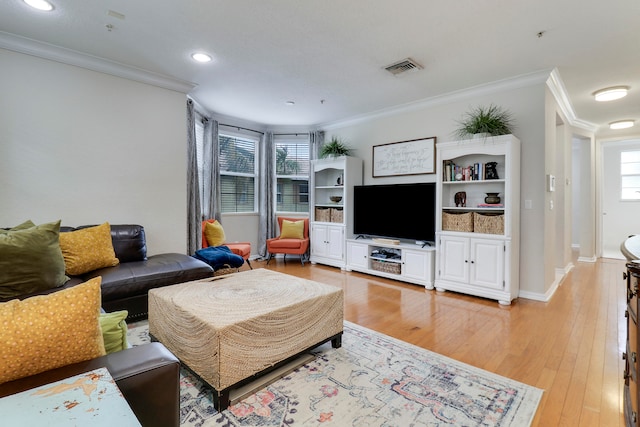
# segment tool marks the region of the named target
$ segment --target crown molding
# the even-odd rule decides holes
[[[569,122],[570,125],[590,132],[596,132],[598,128],[596,124],[577,118],[571,102],[569,98],[565,87],[558,70],[555,67],[550,73],[546,83],[547,86],[556,100],[562,112]]]
[[[170,90],[187,93],[197,86],[195,83],[185,81],[116,62],[97,57],[73,50],[0,31],[0,47],[8,50],[83,68],[147,84]]]
[[[500,91],[513,89],[530,86],[536,84],[542,84],[546,82],[549,76],[550,70],[543,70],[476,86],[404,104],[343,120],[321,124],[317,126],[319,129],[328,130],[345,127],[380,118],[436,106],[480,96]]]

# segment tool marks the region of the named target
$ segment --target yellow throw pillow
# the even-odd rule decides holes
[[[223,245],[226,239],[223,227],[218,221],[212,223],[206,222],[205,229],[204,233],[209,246],[219,246]]]
[[[105,351],[99,320],[101,301],[101,277],[97,277],[82,284],[46,295],[35,296],[21,301],[16,299],[0,304],[0,379],[0,383],[32,375],[52,369],[87,360],[104,355]]]
[[[280,239],[288,239],[286,238],[295,239],[304,239],[304,220],[295,221],[283,220],[282,224],[282,228],[281,232]]]
[[[78,275],[101,268],[114,266],[119,264],[119,260],[115,256],[109,223],[105,222],[104,224],[69,232],[61,232],[59,238],[65,264],[66,273],[69,275]]]

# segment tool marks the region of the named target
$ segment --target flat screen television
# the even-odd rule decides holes
[[[372,237],[378,237],[429,242],[435,242],[436,183],[414,183],[412,184],[372,185],[354,187],[354,199],[353,220],[355,236]]]

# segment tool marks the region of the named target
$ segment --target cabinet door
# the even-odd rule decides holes
[[[404,249],[402,252],[403,263],[402,264],[402,272],[403,276],[423,281],[429,280],[429,274],[430,268],[428,260],[428,253]]]
[[[326,257],[334,259],[343,259],[344,240],[343,233],[343,228],[341,227],[328,226],[326,236],[327,240]]]
[[[448,280],[466,283],[469,281],[469,239],[465,237],[447,236],[441,236],[440,241],[440,250],[441,252],[439,270],[439,278],[443,280]]]
[[[505,246],[503,241],[476,239],[471,239],[470,248],[470,284],[481,286],[494,289],[503,289],[504,285],[504,272]]]
[[[321,225],[313,224],[310,238],[311,250],[312,255],[325,257],[327,254],[327,226]]]
[[[350,267],[362,269],[369,269],[368,260],[368,244],[362,244],[349,242],[347,245],[347,263]]]

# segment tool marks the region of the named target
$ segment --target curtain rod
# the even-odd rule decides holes
[[[244,130],[261,134],[262,134],[263,136],[264,132],[251,129],[233,125],[219,123],[218,126],[223,126],[228,127],[235,128],[239,130]]]
[[[264,134],[264,132],[251,129],[238,126],[234,125],[226,124],[219,123],[219,126],[224,126],[226,127],[235,128],[239,130],[244,130],[261,134]],[[311,133],[307,132],[302,132],[300,133],[278,133],[272,135],[274,136],[307,136]]]

